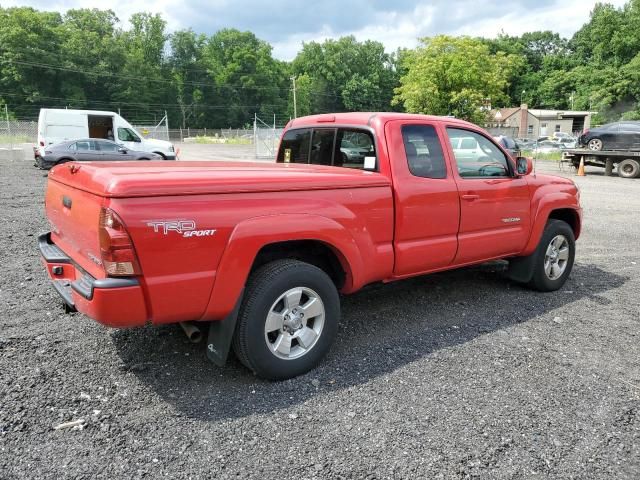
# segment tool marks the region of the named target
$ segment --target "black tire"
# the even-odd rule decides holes
[[[146,157],[140,157],[142,158],[138,158],[138,160],[144,161],[148,161],[150,159]]]
[[[52,165],[47,164],[43,161],[41,157],[40,158],[39,156],[35,158],[35,166],[40,169],[43,170],[47,170],[51,169]]]
[[[640,176],[640,162],[634,159],[626,159],[618,164],[617,168],[618,176],[625,178],[636,178]]]
[[[232,344],[237,357],[245,366],[263,378],[271,380],[281,380],[296,377],[314,368],[328,352],[336,334],[340,315],[340,301],[336,287],[327,274],[316,266],[296,260],[285,259],[271,262],[259,268],[249,278],[240,309]],[[274,354],[267,344],[265,329],[266,319],[273,305],[285,292],[299,287],[307,288],[317,293],[324,307],[324,323],[315,343],[300,357],[293,359],[283,359]]]
[[[533,275],[528,285],[529,287],[539,291],[548,292],[558,290],[563,286],[570,274],[572,269],[575,257],[575,238],[574,233],[570,225],[561,220],[553,219],[549,219],[534,255],[533,264]],[[564,236],[568,245],[569,253],[566,265],[562,274],[556,278],[550,278],[545,271],[545,259],[547,250],[550,245],[551,241],[559,235]]]
[[[159,152],[152,152],[162,157],[163,160],[166,160],[166,156],[163,153]]]
[[[58,165],[70,162],[75,160],[69,158],[63,158],[57,161],[55,165]]]

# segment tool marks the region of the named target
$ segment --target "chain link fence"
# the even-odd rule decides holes
[[[275,159],[280,138],[284,129],[276,126],[275,117],[272,125],[270,125],[265,122],[256,115],[254,116],[254,138],[253,142],[255,147],[255,155],[256,159]]]
[[[190,128],[177,128],[169,129],[168,119],[166,115],[158,122],[141,120],[130,122],[136,131],[144,138],[164,140],[176,143],[223,144],[254,145],[255,158],[260,159],[275,158],[283,128],[276,125],[275,119],[268,123],[255,115],[252,129],[242,128],[213,129],[207,128],[194,129]],[[0,160],[5,159],[17,160],[31,158],[38,139],[38,120],[11,120],[0,113]]]
[[[32,121],[1,120],[0,123],[0,160],[20,160],[32,154],[33,148],[37,141],[37,121]]]

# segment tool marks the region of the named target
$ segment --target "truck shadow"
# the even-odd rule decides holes
[[[576,264],[570,279],[561,291],[548,294],[529,291],[500,276],[503,265],[496,263],[423,277],[387,285],[378,285],[342,299],[342,320],[336,341],[330,353],[318,368],[301,377],[283,382],[270,382],[259,379],[241,365],[232,355],[223,369],[207,361],[203,344],[189,344],[178,325],[114,331],[111,335],[113,343],[124,364],[123,369],[131,372],[184,415],[206,421],[214,421],[272,412],[303,403],[314,396],[327,394],[367,382],[439,350],[468,342],[474,339],[544,315],[579,300],[593,301],[594,308],[611,303],[602,293],[622,286],[628,279],[593,266]]]

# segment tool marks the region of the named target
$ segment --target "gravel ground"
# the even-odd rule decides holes
[[[47,230],[41,203],[46,176],[26,162],[0,162],[0,253],[7,272],[0,280],[0,478],[319,478],[638,478],[640,474],[640,295],[640,182],[593,174],[579,179],[586,219],[573,274],[563,290],[549,295],[528,291],[503,279],[495,264],[370,288],[343,300],[343,318],[336,343],[327,359],[315,371],[291,381],[272,383],[259,380],[233,359],[224,369],[207,363],[203,345],[190,345],[178,326],[111,331],[78,314],[65,314],[41,266],[35,242],[37,233]],[[76,428],[53,429],[57,424],[83,420]],[[538,169],[555,170],[555,163]]]

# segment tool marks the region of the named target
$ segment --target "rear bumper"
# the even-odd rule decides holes
[[[70,307],[107,326],[119,328],[145,325],[148,317],[142,288],[137,278],[112,278],[96,279],[76,265],[71,258],[52,242],[49,232],[38,237],[38,245],[43,261],[54,287],[65,303]]]

